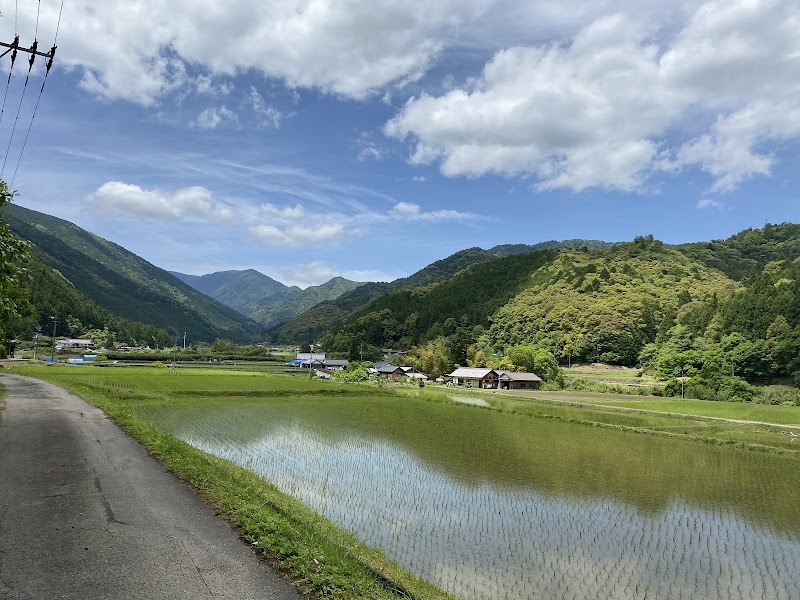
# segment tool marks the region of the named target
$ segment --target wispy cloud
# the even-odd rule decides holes
[[[238,116],[225,106],[208,108],[204,110],[193,120],[188,125],[193,128],[211,130],[215,129],[221,125],[228,124],[238,126],[239,122]]]
[[[723,205],[720,201],[713,199],[707,198],[698,200],[696,207],[701,210],[722,210]]]

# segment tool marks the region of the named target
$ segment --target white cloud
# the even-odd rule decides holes
[[[226,81],[215,83],[211,76],[205,75],[200,75],[195,78],[194,84],[196,93],[203,95],[216,96],[226,96],[231,94],[234,88],[233,83]]]
[[[188,124],[191,128],[212,130],[223,124],[228,123],[235,125],[239,124],[238,116],[229,109],[223,105],[217,108],[209,108],[204,110],[192,121]]]
[[[252,108],[256,115],[258,127],[271,127],[277,129],[280,127],[281,120],[285,117],[279,110],[272,106],[267,104],[262,95],[252,86],[249,95]]]
[[[284,247],[298,247],[316,244],[330,244],[341,240],[347,232],[343,224],[334,223],[315,224],[293,224],[284,228],[277,227],[273,225],[257,225],[250,228],[250,233],[261,242],[269,246]]]
[[[313,285],[319,285],[328,281],[332,278],[341,275],[341,271],[336,267],[320,261],[313,261],[311,262],[297,266],[281,267],[277,269],[279,273],[278,278],[287,285],[294,285],[303,288]]]
[[[580,30],[568,45],[514,46],[496,53],[475,81],[437,97],[424,93],[412,99],[383,128],[388,137],[412,140],[411,164],[437,164],[446,176],[480,176],[488,173],[535,178],[539,189],[567,188],[578,191],[594,186],[632,191],[642,189],[653,171],[698,167],[714,176],[714,190],[728,190],[749,176],[769,174],[774,159],[761,148],[764,142],[800,138],[800,35],[800,5],[794,0],[720,0],[703,3],[666,42],[656,43],[655,28],[619,14],[600,18]],[[695,137],[673,138],[690,129],[702,131]]]
[[[722,208],[722,204],[717,200],[705,198],[700,200],[699,200],[697,204],[697,208],[702,210],[707,209],[714,209],[718,210]]]
[[[399,202],[394,206],[393,211],[401,215],[409,216],[416,215],[420,214],[420,206],[417,204],[405,202]]]
[[[284,220],[295,220],[303,218],[305,215],[305,210],[299,203],[293,207],[289,206],[282,207],[278,207],[270,203],[267,203],[260,206],[259,209],[262,214],[267,217],[278,218]]]
[[[482,219],[488,218],[474,213],[463,212],[447,209],[435,210],[437,211],[424,212],[418,204],[406,202],[400,202],[395,205],[390,213],[391,219],[400,219],[412,221],[437,222],[444,221],[464,221]]]
[[[60,29],[58,64],[81,69],[84,89],[106,99],[127,99],[145,105],[155,105],[168,91],[192,82],[186,75],[186,64],[209,75],[230,77],[248,70],[283,81],[290,87],[314,88],[349,97],[362,98],[393,82],[411,80],[425,72],[439,54],[449,36],[456,34],[462,23],[475,21],[489,2],[484,0],[301,0],[232,0],[222,3],[215,0],[110,0],[90,3],[66,3]],[[59,3],[41,3],[40,30],[43,39],[55,31]],[[33,31],[37,9],[35,2],[19,6],[21,29]]]
[[[211,220],[231,223],[235,217],[231,208],[216,200],[208,189],[201,186],[196,186],[180,189],[173,193],[165,192],[157,189],[146,190],[137,185],[116,181],[109,181],[101,186],[86,199],[94,206],[98,213],[116,216],[124,216],[162,220],[173,219],[202,220]]]

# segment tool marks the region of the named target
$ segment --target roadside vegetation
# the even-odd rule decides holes
[[[121,368],[116,369],[52,367],[20,367],[16,372],[50,381],[64,387],[103,410],[123,429],[142,444],[168,470],[194,487],[218,513],[238,529],[242,537],[257,548],[264,558],[284,573],[308,598],[385,598],[410,597],[422,600],[444,598],[448,595],[399,568],[379,551],[370,548],[243,467],[201,451],[158,428],[142,415],[141,407],[170,397],[197,398],[205,395],[196,388],[199,375],[208,386],[224,397],[249,397],[270,389],[277,394],[345,394],[349,389],[336,389],[329,385],[320,391],[320,383],[302,378],[207,370],[194,372],[195,377],[181,376],[191,372],[161,369]]]
[[[460,597],[488,600],[500,597],[573,596],[578,591],[595,596],[607,589],[608,569],[593,560],[577,565],[577,577],[563,578],[563,561],[574,555],[574,541],[579,534],[587,551],[613,557],[616,565],[638,564],[634,558],[664,546],[658,569],[643,576],[638,569],[614,568],[613,576],[655,597],[662,586],[683,579],[699,594],[708,589],[732,589],[731,598],[749,598],[761,587],[776,592],[793,589],[794,542],[800,524],[796,494],[800,445],[790,433],[800,431],[800,408],[562,391],[489,391],[371,381],[356,384],[259,373],[187,368],[18,367],[14,370],[58,383],[96,404],[142,443],[170,470],[190,483],[262,553],[313,598],[444,598],[447,594],[417,579],[421,577]],[[733,561],[699,581],[687,567],[705,552],[734,547],[758,553],[758,564],[768,564],[772,579],[746,561]],[[704,407],[734,418],[753,407],[765,423],[738,423],[709,418],[709,413],[672,415],[647,408],[672,409],[660,402],[684,403],[701,413]],[[608,523],[636,523],[636,527],[608,527]],[[737,581],[753,581],[752,587],[736,588]]]

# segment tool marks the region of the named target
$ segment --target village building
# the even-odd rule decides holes
[[[56,349],[59,350],[66,348],[71,348],[86,349],[90,348],[94,346],[93,340],[89,339],[65,339],[56,341]]]
[[[536,374],[484,368],[474,368],[460,367],[448,375],[455,385],[472,387],[484,389],[539,389],[542,380]]]
[[[487,389],[497,389],[499,376],[495,370],[487,368],[476,368],[460,367],[448,375],[452,380],[455,385]]]
[[[542,379],[534,373],[506,371],[507,370],[497,370],[498,376],[499,389],[515,390],[520,389],[539,389]]]
[[[375,363],[375,370],[377,375],[393,380],[401,379],[406,376],[406,374],[402,367],[388,363]]]

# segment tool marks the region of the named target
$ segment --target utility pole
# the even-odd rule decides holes
[[[51,316],[50,318],[53,322],[52,350],[51,360],[51,364],[55,364],[56,336],[56,326],[58,322],[57,316]]]
[[[37,353],[38,346],[38,342],[41,331],[41,325],[37,325],[35,334],[34,335],[34,346],[33,359],[35,362]]]

